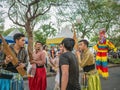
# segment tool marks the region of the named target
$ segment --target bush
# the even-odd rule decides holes
[[[115,64],[120,64],[120,58],[109,58],[109,62]]]

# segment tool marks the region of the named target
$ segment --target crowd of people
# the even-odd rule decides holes
[[[103,55],[98,57],[100,58],[99,60],[97,56],[95,61],[93,53],[89,50],[88,45],[89,47],[89,42],[86,40],[80,40],[78,43],[78,50],[74,50],[75,40],[71,38],[65,38],[58,46],[56,49],[53,45],[49,50],[47,45],[43,45],[40,41],[36,41],[34,47],[33,55],[33,59],[29,62],[28,55],[26,50],[24,46],[25,42],[25,37],[22,33],[18,33],[13,36],[15,43],[10,45],[9,46],[16,57],[18,58],[19,62],[15,67],[12,62],[13,58],[9,55],[5,55],[4,51],[3,53],[3,48],[1,43],[0,50],[0,90],[24,90],[23,79],[23,78],[18,72],[17,68],[18,66],[24,68],[28,73],[29,89],[32,90],[46,90],[47,88],[47,78],[46,73],[49,71],[55,73],[56,73],[55,80],[55,85],[54,90],[102,90],[101,88],[101,84],[99,76],[99,72],[103,77],[108,78],[108,71],[106,57],[104,61],[101,61],[106,54],[107,50],[106,46],[103,46],[104,42],[100,42],[95,46],[96,52],[97,50],[97,55]],[[102,38],[99,38],[102,40],[104,35],[104,31],[103,30],[100,34]],[[79,72],[82,67],[83,71],[79,77],[80,72]],[[103,50],[104,47],[106,51],[106,52],[101,51],[99,50]],[[28,63],[30,63],[30,67],[28,70]],[[104,63],[102,64],[99,62],[103,62]],[[97,65],[97,70],[96,67],[96,63]],[[114,47],[112,46],[112,48],[116,48]],[[103,73],[107,73],[106,75]],[[46,69],[49,68],[50,66],[50,69]],[[109,44],[111,44],[110,41]],[[81,79],[78,78],[81,77]],[[105,37],[104,38],[106,41]]]

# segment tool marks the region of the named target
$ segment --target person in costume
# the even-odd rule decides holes
[[[105,31],[106,33],[105,29],[101,29],[99,33],[99,40],[97,44],[93,47],[97,52],[96,53],[96,66],[98,71],[100,75],[102,75],[103,78],[107,79],[109,75],[108,70],[108,65],[107,67],[108,64],[107,59],[108,55],[107,57],[108,52],[108,48],[114,49],[115,53],[116,51],[116,49],[112,42],[111,42],[107,39],[106,38]]]
[[[89,44],[87,40],[82,40],[78,42],[79,48],[79,49],[76,53],[76,55],[78,59],[80,67],[83,68],[83,72],[81,82],[81,90],[101,90],[101,85],[99,76],[96,69],[95,68],[95,63],[94,56],[90,51],[88,47]]]
[[[30,80],[29,86],[30,90],[46,90],[47,86],[46,75],[46,70],[45,66],[46,62],[46,57],[44,51],[43,53],[42,43],[38,41],[36,41],[35,46],[35,51],[33,53],[33,60],[30,62],[35,65],[36,65],[36,71],[34,76],[32,80],[31,82]]]
[[[24,90],[23,79],[22,77],[18,72],[16,68],[19,66],[25,68],[27,67],[27,52],[24,47],[25,41],[25,36],[23,34],[19,33],[18,33],[16,34],[15,34],[13,38],[14,38],[15,44],[11,44],[10,47],[14,54],[15,54],[19,61],[19,64],[16,66],[15,66],[11,63],[12,59],[13,58],[9,55],[5,56],[4,62],[2,66],[4,68],[0,69],[0,75],[1,73],[0,78],[0,90]]]

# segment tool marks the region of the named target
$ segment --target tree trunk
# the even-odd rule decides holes
[[[29,61],[30,61],[34,58],[32,57],[33,51],[33,34],[30,24],[30,22],[28,22],[25,24],[25,28],[28,36],[28,49]]]

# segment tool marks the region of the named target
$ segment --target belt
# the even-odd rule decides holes
[[[94,69],[95,69],[95,64],[90,65],[86,66],[83,68],[84,73],[85,72],[88,72]]]
[[[44,65],[40,66],[37,65],[37,68],[44,68]]]

